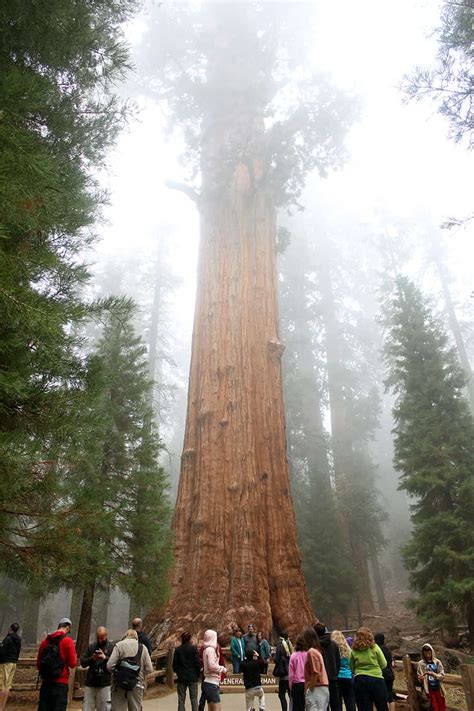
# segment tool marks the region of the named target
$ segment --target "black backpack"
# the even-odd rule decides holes
[[[132,690],[136,687],[141,667],[141,660],[143,645],[139,643],[137,654],[133,657],[126,657],[118,661],[114,671],[114,678],[115,686],[127,691]]]
[[[61,676],[66,662],[61,658],[60,651],[60,643],[64,637],[63,635],[59,635],[52,638],[48,636],[48,642],[43,650],[39,664],[39,674],[44,681],[53,681]]]

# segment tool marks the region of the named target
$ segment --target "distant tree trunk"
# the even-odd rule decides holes
[[[73,638],[77,638],[77,632],[79,624],[79,619],[81,611],[84,591],[83,585],[75,585],[72,590],[69,616],[71,620],[72,624],[72,628],[71,633]]]
[[[94,630],[99,626],[107,626],[107,620],[110,598],[110,587],[98,587],[94,595],[91,625],[92,630]]]
[[[352,466],[352,447],[351,424],[348,420],[343,378],[343,362],[340,341],[341,336],[337,318],[329,264],[322,246],[320,252],[319,284],[321,293],[321,306],[326,338],[327,370],[331,425],[331,437],[334,465],[334,471],[338,509],[345,540],[358,575],[357,609],[360,618],[360,610],[371,612],[375,609],[371,589],[367,557],[363,551],[359,541],[353,541],[350,529],[350,512],[348,508],[350,501],[350,491],[353,477]]]
[[[384,586],[378,558],[377,553],[373,551],[371,558],[371,564],[373,575],[374,584],[376,593],[379,611],[386,612],[388,608],[385,596]]]
[[[474,650],[474,596],[472,592],[467,600],[465,614],[466,612],[466,619],[468,627],[468,633],[469,645],[472,653]]]
[[[445,301],[450,328],[455,341],[460,363],[466,375],[468,396],[471,412],[474,416],[474,375],[470,363],[464,339],[455,310],[450,291],[448,275],[441,252],[439,236],[432,234],[432,256],[438,273]]]
[[[89,643],[91,626],[95,585],[95,582],[89,582],[84,586],[84,590],[76,640],[76,648],[78,656],[82,655],[86,649]]]
[[[33,593],[28,593],[25,599],[23,620],[22,621],[22,635],[24,643],[29,644],[37,644],[37,636],[38,620],[41,601],[41,595]]]

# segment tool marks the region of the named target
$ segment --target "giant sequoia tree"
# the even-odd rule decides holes
[[[186,140],[186,164],[197,182],[182,188],[197,201],[201,222],[198,280],[184,448],[174,524],[176,562],[172,597],[164,614],[158,609],[150,617],[160,635],[184,626],[197,631],[207,626],[252,620],[266,632],[274,626],[294,631],[313,617],[301,570],[287,470],[280,359],[284,348],[279,339],[275,259],[276,207],[297,198],[307,170],[317,167],[322,172],[341,160],[341,139],[348,125],[348,100],[338,95],[322,78],[314,79],[304,66],[305,50],[311,35],[304,33],[309,21],[306,4],[231,2],[159,8],[149,56],[155,75],[150,85],[166,101],[172,120],[182,127]],[[301,80],[298,86],[290,78],[291,69]]]

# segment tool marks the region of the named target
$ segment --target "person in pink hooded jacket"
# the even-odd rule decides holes
[[[203,666],[203,670],[204,678],[202,686],[202,691],[207,702],[210,711],[221,711],[219,686],[221,678],[221,674],[226,672],[226,667],[219,664],[219,658],[217,636],[217,632],[213,630],[207,630],[204,635]]]

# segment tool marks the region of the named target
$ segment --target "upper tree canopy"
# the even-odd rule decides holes
[[[183,129],[186,143],[184,161],[196,186],[202,178],[201,189],[207,197],[224,189],[239,163],[251,166],[255,183],[271,188],[277,205],[297,201],[307,171],[316,168],[322,173],[340,164],[344,156],[343,139],[354,117],[354,99],[333,87],[326,77],[314,75],[309,59],[313,10],[310,3],[250,2],[216,2],[162,5],[153,12],[148,45],[144,46],[146,71],[153,76],[147,80],[147,90],[168,106],[170,121]]]
[[[405,90],[410,98],[422,99],[427,97],[433,99],[438,108],[439,113],[446,117],[450,126],[450,135],[457,142],[465,139],[470,149],[473,145],[472,133],[474,128],[472,63],[474,58],[473,45],[473,15],[472,2],[468,0],[449,0],[443,3],[440,26],[435,30],[438,41],[437,65],[433,69],[417,67],[411,75],[405,78]]]

